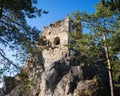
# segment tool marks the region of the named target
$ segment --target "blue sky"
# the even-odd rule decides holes
[[[41,17],[33,18],[35,19],[30,19],[28,20],[27,18],[28,24],[31,25],[32,27],[34,26],[38,28],[40,30],[45,26],[49,25],[49,24],[62,19],[66,17],[66,15],[68,15],[72,13],[74,11],[80,11],[78,10],[83,11],[89,13],[91,13],[95,11],[94,6],[99,0],[58,0],[60,1],[56,0],[38,0],[38,2],[37,7],[41,9],[43,9],[49,11],[49,12],[46,16],[44,13]]]
[[[34,26],[40,30],[45,26],[49,25],[49,24],[59,20],[63,19],[68,15],[69,15],[74,11],[83,11],[89,13],[91,13],[95,11],[94,6],[99,0],[58,0],[60,1],[56,0],[38,0],[38,2],[37,7],[41,9],[43,9],[47,11],[48,11],[50,12],[46,15],[44,14],[40,17],[39,17],[32,19],[27,19],[28,24],[33,27],[34,27]],[[12,50],[11,52],[9,51],[6,52],[10,54],[7,54],[8,57],[11,57],[11,54],[14,54]],[[11,59],[13,59],[13,62],[14,60],[13,56]]]

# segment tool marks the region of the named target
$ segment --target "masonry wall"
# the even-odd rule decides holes
[[[68,32],[70,32],[70,20],[67,16],[64,20],[61,20],[54,23],[55,24],[50,24],[49,26],[45,27],[44,28],[42,33],[41,36],[46,39],[50,42],[52,47],[48,48],[49,49],[44,49],[42,53],[43,55],[45,68],[47,68],[49,65],[58,60],[61,59],[64,54],[68,53],[68,47],[64,45],[68,44],[69,37],[68,36]]]

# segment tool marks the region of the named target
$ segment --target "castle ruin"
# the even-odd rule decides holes
[[[49,25],[50,26],[44,27],[44,28],[41,34],[42,37],[50,42],[51,45],[52,46],[47,49],[44,49],[42,52],[44,60],[44,65],[46,69],[49,65],[58,60],[61,59],[64,54],[68,53],[68,51],[69,51],[67,46],[65,45],[67,45],[69,41],[69,37],[68,32],[72,32],[72,28],[70,22],[70,18],[67,16],[65,19],[61,20]]]

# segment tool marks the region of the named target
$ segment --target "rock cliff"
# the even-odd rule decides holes
[[[36,55],[31,56],[31,57],[28,61],[28,63],[26,63],[28,67],[24,67],[22,71],[26,73],[28,77],[27,78],[28,81],[23,83],[21,82],[8,94],[5,96],[109,96],[109,89],[108,82],[106,74],[107,71],[106,70],[102,70],[101,78],[98,79],[96,76],[101,70],[98,69],[103,66],[102,63],[98,62],[95,63],[97,64],[92,64],[92,65],[81,63],[80,61],[76,61],[75,54],[77,53],[73,51],[71,51],[71,53],[63,55],[63,56],[60,60],[56,61],[50,65],[50,66],[45,69],[43,64],[42,63],[42,55],[41,53]],[[21,80],[22,82],[22,77]],[[22,72],[21,74],[23,74]],[[27,88],[28,86],[28,90]],[[26,86],[23,86],[24,85]]]

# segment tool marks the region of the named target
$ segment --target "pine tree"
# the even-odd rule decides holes
[[[73,48],[80,51],[81,52],[80,57],[81,57],[83,56],[82,61],[89,62],[89,63],[94,62],[95,62],[95,60],[101,61],[101,58],[99,57],[103,56],[102,61],[106,62],[107,64],[107,68],[109,76],[109,82],[111,94],[111,96],[114,96],[113,84],[112,69],[111,65],[115,64],[116,62],[116,60],[112,58],[118,57],[116,56],[119,54],[120,50],[119,42],[120,38],[119,31],[119,15],[113,12],[110,8],[103,5],[102,2],[100,2],[95,6],[96,10],[95,12],[91,14],[83,13],[79,13],[79,18],[83,25],[82,25],[90,30],[90,34],[84,34],[78,30],[73,30],[75,31],[72,36],[75,41],[72,45]],[[76,34],[77,32],[81,35]],[[84,55],[82,55],[83,53]],[[94,58],[96,59],[93,59]]]
[[[17,53],[21,51],[22,49],[22,52],[27,54],[32,51],[32,49],[36,48],[35,44],[38,39],[39,39],[39,35],[40,31],[35,28],[31,28],[28,24],[27,25],[26,18],[35,18],[37,16],[41,16],[41,14],[47,12],[41,9],[38,9],[35,5],[37,2],[37,0],[0,0],[0,46],[3,46],[1,47],[0,48],[0,60],[1,64],[0,73],[1,74],[7,70],[9,69],[12,64],[15,68],[19,67],[11,61],[10,58],[7,57],[4,51],[5,51],[4,48],[8,48],[12,50],[12,49],[17,51]]]
[[[81,17],[80,19],[81,13],[78,11],[75,12],[74,11],[71,17],[72,19],[72,26],[73,32],[74,33],[70,34],[70,39],[72,43],[70,44],[70,48],[71,47],[75,50],[80,50],[81,52],[81,56],[83,56],[84,58],[85,54],[86,56],[85,51],[87,51],[87,47],[89,46],[86,45],[87,41],[86,42],[87,38],[87,35],[83,34],[82,30],[82,26]]]
[[[103,47],[105,51],[105,54],[108,67],[109,80],[111,93],[111,96],[114,96],[113,81],[112,73],[111,62],[112,64],[111,57],[113,55],[115,55],[115,49],[114,51],[111,49],[114,49],[114,47],[117,48],[118,47],[118,43],[117,42],[113,42],[115,41],[111,38],[114,34],[118,34],[119,33],[115,30],[114,29],[118,27],[113,28],[115,27],[113,27],[115,23],[117,20],[117,16],[114,15],[113,17],[113,11],[112,11],[107,7],[103,6],[103,4],[101,2],[97,4],[96,7],[96,12],[92,14],[93,18],[96,18],[91,22],[94,22],[94,25],[92,25],[92,29],[94,29],[94,33],[97,34],[98,38],[98,41],[97,42],[102,44]],[[116,47],[115,46],[113,47],[114,46],[110,44],[110,42],[116,44]]]
[[[116,14],[120,13],[120,0],[102,0],[102,4],[107,7],[109,7],[110,10],[114,11],[115,14],[118,13]]]

